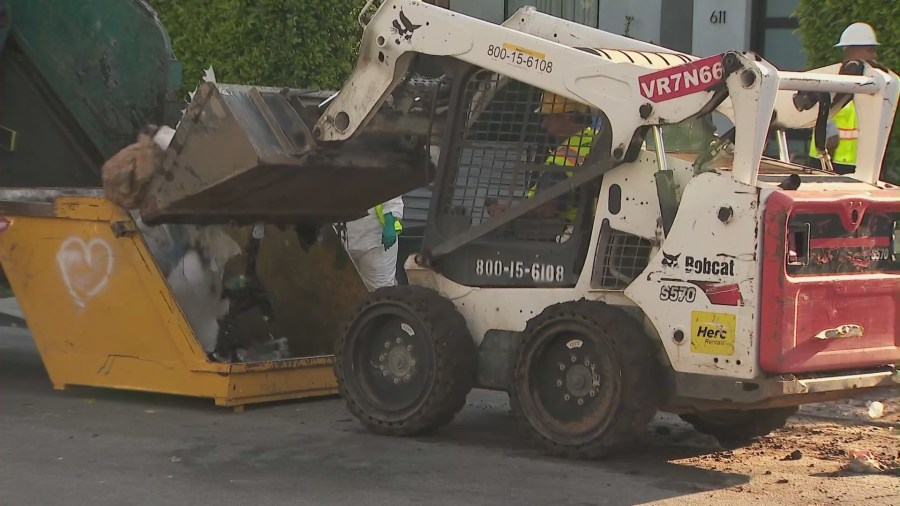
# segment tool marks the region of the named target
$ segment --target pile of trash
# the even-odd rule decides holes
[[[235,316],[249,307],[261,306],[267,322],[272,316],[271,305],[261,284],[252,271],[225,279],[225,268],[231,259],[245,253],[223,226],[168,225],[148,226],[143,222],[137,209],[145,194],[149,182],[161,169],[164,154],[175,135],[175,129],[167,126],[147,125],[138,135],[135,143],[121,150],[102,166],[103,193],[107,199],[129,211],[163,273],[174,296],[207,356],[216,362],[241,362],[285,359],[291,357],[287,337],[276,338],[270,333],[265,341],[245,342],[238,334]],[[262,226],[254,227],[252,242],[263,239]],[[215,82],[215,75],[211,67],[204,74],[204,81]]]
[[[331,214],[270,221],[265,211],[276,204],[268,202],[248,213],[246,207],[225,208],[222,215],[206,216],[191,205],[161,220],[147,203],[159,196],[161,181],[169,181],[168,163],[184,151],[175,148],[182,141],[179,126],[187,127],[191,122],[190,114],[182,125],[147,125],[131,144],[109,159],[102,167],[104,197],[130,213],[198,342],[211,361],[234,363],[330,355],[341,328],[336,322],[344,321],[369,293],[336,233],[321,223],[331,223]],[[408,174],[425,177],[420,164],[410,163],[428,155],[417,148],[410,152],[392,145],[383,149],[390,152],[374,166],[354,173],[364,181],[340,203],[327,203],[323,206],[342,216],[373,192],[364,177],[377,178],[385,188],[416,183]],[[364,139],[343,160],[348,164],[373,157],[368,149],[378,135]],[[201,93],[217,80],[211,66],[186,103],[183,114]],[[300,92],[290,95],[292,108],[305,112],[307,98]],[[335,163],[326,152],[318,153],[315,162],[331,168]],[[298,209],[304,206],[321,209],[289,192]],[[182,195],[178,180],[170,185],[168,195]],[[196,139],[205,139],[196,128],[182,128],[186,135],[192,131]],[[228,124],[246,134],[245,124]],[[206,145],[198,157],[215,150]],[[238,214],[242,219],[235,222],[230,219]],[[388,125],[395,115],[387,114]],[[209,181],[220,182],[219,174]],[[232,188],[238,195],[244,188]],[[330,199],[326,194],[319,197],[323,201]],[[216,91],[220,100],[226,93]],[[183,190],[189,194],[198,188]]]

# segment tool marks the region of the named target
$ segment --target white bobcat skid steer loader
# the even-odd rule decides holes
[[[337,345],[335,369],[342,396],[363,424],[380,433],[412,436],[449,422],[474,387],[508,391],[514,409],[550,453],[576,457],[602,456],[641,433],[658,409],[678,413],[698,429],[722,437],[754,437],[783,425],[799,404],[844,398],[894,383],[900,354],[897,310],[900,288],[897,225],[900,214],[900,190],[878,179],[900,88],[896,74],[865,62],[852,62],[827,72],[782,72],[752,53],[729,52],[702,59],[547,16],[525,7],[500,27],[415,0],[385,0],[366,24],[359,59],[351,79],[330,102],[312,131],[318,142],[343,142],[362,130],[420,54],[439,57],[453,87],[440,130],[440,153],[423,247],[404,264],[411,285],[375,291],[349,322]],[[826,119],[853,99],[860,116],[858,165],[855,173],[848,176],[761,157],[770,129],[816,127],[821,139]],[[735,127],[717,137],[711,114],[727,116]]]

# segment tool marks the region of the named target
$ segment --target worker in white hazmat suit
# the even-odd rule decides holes
[[[366,216],[346,224],[344,245],[366,287],[370,292],[382,287],[396,286],[396,268],[398,252],[398,235],[402,231],[403,205],[403,198],[399,196],[368,210]]]

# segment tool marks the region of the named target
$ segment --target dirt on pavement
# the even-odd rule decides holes
[[[209,401],[154,394],[74,387],[62,392],[54,391],[27,330],[0,326],[0,504],[55,504],[62,496],[70,506],[143,502],[150,504],[391,504],[581,505],[706,505],[715,506],[900,505],[900,478],[897,474],[900,438],[900,396],[870,395],[847,401],[804,406],[786,427],[743,447],[723,448],[716,439],[699,433],[674,415],[661,413],[650,426],[644,442],[629,453],[593,462],[550,458],[517,426],[505,393],[473,390],[463,411],[436,434],[415,438],[387,438],[368,433],[347,411],[340,399],[277,403],[250,408],[238,415],[213,407]],[[844,469],[856,451],[869,453],[884,469],[854,474]],[[868,416],[867,401],[882,401],[885,413],[875,420]]]
[[[803,406],[799,414],[792,418],[786,427],[747,445],[732,449],[722,448],[714,438],[698,435],[689,429],[673,431],[669,437],[673,440],[663,448],[671,449],[683,446],[696,448],[706,445],[710,451],[700,454],[674,455],[669,462],[677,465],[748,476],[747,482],[697,496],[667,500],[652,504],[768,504],[791,505],[900,505],[900,395],[888,398],[882,393],[849,400]],[[853,455],[868,455],[881,469],[867,470],[847,469]],[[869,417],[867,403],[874,400],[883,402],[884,415],[876,419]],[[668,432],[657,428],[657,432]]]
[[[856,398],[825,403],[805,405],[801,409],[802,413],[811,417],[838,418],[868,424],[884,426],[894,425],[896,430],[900,430],[900,388],[898,394],[892,397],[885,397],[883,393],[877,393],[862,395]],[[884,405],[882,417],[872,419],[868,414],[868,403],[876,400]]]

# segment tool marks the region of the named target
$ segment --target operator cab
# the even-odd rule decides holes
[[[601,155],[610,152],[606,113],[490,71],[469,66],[459,79],[449,110],[423,247],[425,257],[432,256],[434,268],[456,283],[471,286],[531,286],[554,287],[574,286],[586,263],[595,221],[595,212],[616,214],[634,197],[615,184],[601,197],[603,174],[617,166]],[[646,266],[652,249],[648,239],[611,228],[604,220],[599,237],[592,284],[597,289],[623,290]],[[716,126],[709,114],[680,123],[660,127],[665,153],[692,161],[715,140]],[[625,163],[644,157],[655,157],[656,144],[650,128],[638,132],[626,157]],[[577,176],[592,169],[597,174],[586,184],[574,188]],[[655,206],[657,202],[647,199],[642,205]],[[531,204],[543,196],[546,202]]]
[[[529,205],[557,183],[564,183],[576,173],[593,162],[592,147],[603,128],[603,113],[492,72],[476,68],[467,73],[453,100],[464,102],[449,109],[460,113],[448,119],[449,133],[444,137],[424,247],[425,251],[438,251],[457,241],[466,241],[449,254],[442,255],[435,266],[447,277],[465,285],[490,286],[573,286],[585,258],[593,220],[593,210],[599,188],[599,180],[577,188],[558,192],[539,206]],[[477,238],[472,235],[477,228],[485,231]]]

